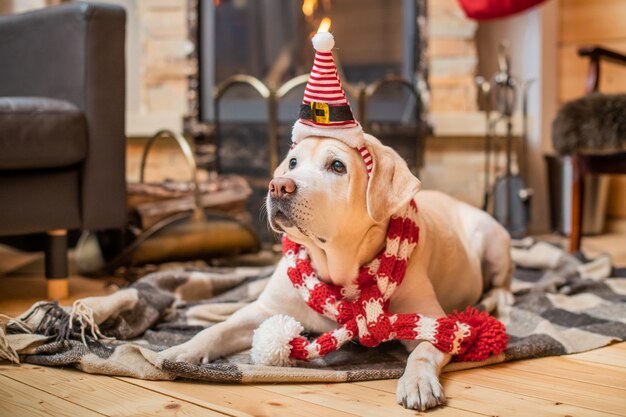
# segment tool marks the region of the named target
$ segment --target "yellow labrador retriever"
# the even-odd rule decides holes
[[[420,181],[411,174],[406,164],[397,153],[370,135],[365,135],[366,145],[376,163],[369,179],[360,154],[353,148],[336,139],[314,137],[306,138],[293,148],[278,168],[269,186],[267,205],[270,225],[276,232],[284,232],[293,241],[305,246],[321,281],[347,287],[356,277],[360,267],[373,259],[385,244],[387,226],[391,216],[414,199],[419,209],[418,221],[420,239],[410,258],[404,280],[391,296],[389,310],[394,313],[415,313],[438,318],[455,309],[460,311],[484,298],[493,307],[511,302],[509,288],[512,272],[509,234],[486,213],[438,192],[420,191]],[[308,307],[287,276],[287,266],[284,257],[277,267],[266,288],[257,301],[238,311],[227,320],[201,332],[189,341],[161,352],[158,359],[196,363],[209,361],[251,347],[254,330],[266,319],[273,315],[284,314],[296,318],[308,332],[326,332],[337,327],[337,323],[317,313]],[[442,367],[450,361],[450,355],[441,352],[427,341],[402,341],[410,353],[405,371],[397,385],[397,401],[406,407],[421,410],[443,404],[446,400],[438,378]]]

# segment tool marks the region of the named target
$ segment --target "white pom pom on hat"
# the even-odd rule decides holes
[[[313,46],[316,51],[323,52],[329,52],[334,48],[335,43],[333,35],[329,32],[320,32],[316,33],[312,39]]]
[[[311,74],[311,78],[307,84],[303,104],[308,105],[313,101],[329,103],[330,106],[344,105],[349,106],[348,102],[339,80],[333,57],[330,54],[335,45],[334,36],[329,32],[318,32],[313,36],[312,41],[313,46],[316,51],[315,60]],[[358,149],[364,146],[363,130],[356,120],[352,119],[351,122],[329,123],[325,125],[316,124],[306,120],[299,119],[293,126],[292,141],[295,145],[307,137],[329,137],[337,139],[345,143],[349,146]],[[321,77],[325,81],[316,81]]]
[[[298,120],[294,124],[291,137],[293,145],[297,145],[302,140],[312,137],[323,137],[334,138],[359,151],[364,161],[369,176],[373,169],[373,160],[365,145],[365,140],[362,127],[355,119],[340,81],[332,53],[335,42],[333,35],[328,32],[318,32],[312,39],[312,43],[316,52],[310,76],[306,86]]]

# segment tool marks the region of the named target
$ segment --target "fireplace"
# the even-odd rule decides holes
[[[309,38],[323,26],[329,26],[336,40],[335,57],[344,86],[353,110],[366,131],[398,151],[416,174],[421,165],[426,128],[421,98],[426,90],[425,30],[426,0],[257,0],[189,0],[190,39],[196,45],[192,58],[198,69],[189,81],[189,112],[185,124],[186,132],[195,138],[198,163],[210,172],[237,173],[247,178],[254,191],[249,208],[257,222],[254,226],[267,242],[274,240],[263,219],[255,214],[260,212],[272,171],[289,148],[291,126],[296,119],[314,52]]]

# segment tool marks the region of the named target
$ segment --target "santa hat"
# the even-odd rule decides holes
[[[293,126],[292,141],[294,146],[304,139],[312,136],[334,138],[353,148],[357,149],[363,158],[368,174],[372,172],[373,164],[371,156],[365,146],[365,141],[362,127],[355,119],[339,78],[332,52],[335,43],[332,34],[328,32],[320,32],[313,37],[312,42],[316,52],[313,66],[306,87],[298,119]]]

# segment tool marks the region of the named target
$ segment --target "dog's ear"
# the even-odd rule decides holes
[[[374,163],[367,189],[367,208],[369,216],[376,222],[381,222],[397,212],[412,199],[421,187],[421,183],[410,171],[406,163],[392,148],[382,145],[376,138],[366,134],[366,147],[372,156]]]

